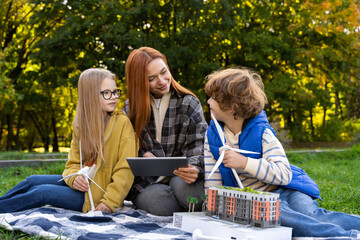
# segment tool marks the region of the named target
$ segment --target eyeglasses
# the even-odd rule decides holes
[[[116,99],[118,99],[121,95],[121,90],[119,89],[117,89],[113,91],[107,89],[107,90],[102,91],[100,92],[105,100],[107,100],[111,99],[111,98],[113,94]]]

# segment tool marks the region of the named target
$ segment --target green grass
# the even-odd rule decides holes
[[[289,161],[305,170],[315,181],[319,185],[321,198],[322,197],[323,201],[318,201],[320,206],[330,210],[344,212],[350,214],[356,214],[360,215],[360,192],[357,186],[360,174],[360,146],[356,146],[343,152],[304,153],[287,153]],[[61,174],[64,168],[64,163],[47,163],[41,168],[30,168],[20,167],[5,169],[1,169],[0,184],[0,195],[2,195],[20,181],[33,174]],[[0,228],[0,239],[15,239],[30,240],[47,239],[28,235],[18,231],[10,231]]]
[[[44,162],[42,167],[31,168],[29,167],[16,167],[1,169],[0,182],[0,196],[4,195],[5,193],[19,182],[23,180],[28,176],[36,174],[62,174],[62,173],[64,169],[64,162],[57,162],[53,163],[49,162]]]
[[[40,236],[31,236],[18,230],[11,231],[1,228],[0,229],[0,239],[5,240],[19,240],[17,239],[26,240],[46,240],[49,238],[45,238]]]
[[[64,167],[64,163],[59,162],[57,163],[43,163],[43,168],[38,168],[40,167],[35,168],[17,167],[5,169],[1,169],[0,182],[0,197],[19,182],[24,179],[28,176],[35,174],[62,174]],[[40,240],[49,239],[44,237],[36,236],[31,236],[20,231],[11,231],[1,228],[0,229],[0,239],[13,240],[21,239],[22,240]]]
[[[300,167],[306,171],[315,181],[318,185],[320,189],[320,195],[323,201],[318,201],[320,206],[329,210],[344,212],[350,214],[356,214],[360,215],[360,192],[357,186],[359,182],[360,170],[360,146],[357,146],[343,152],[306,153],[288,153],[288,158],[291,163]]]

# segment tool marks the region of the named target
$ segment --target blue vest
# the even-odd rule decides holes
[[[243,129],[239,137],[239,149],[257,152],[260,154],[241,154],[245,156],[258,159],[262,157],[262,137],[266,128],[270,129],[275,135],[275,131],[269,124],[265,111],[263,111],[254,118],[245,120]],[[310,196],[315,199],[317,198],[321,200],[319,193],[319,189],[316,183],[308,176],[304,170],[294,165],[290,164],[292,175],[292,181],[287,185],[279,185],[282,187],[288,188],[300,191]],[[215,159],[219,159],[219,149],[222,145],[221,140],[219,136],[214,122],[211,120],[210,124],[207,131],[207,135],[211,152]],[[223,185],[227,186],[238,187],[235,177],[233,176],[231,168],[225,167],[222,162],[219,167],[219,170],[223,180]]]

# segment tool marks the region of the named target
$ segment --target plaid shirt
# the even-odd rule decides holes
[[[147,127],[143,131],[143,142],[140,150],[139,151],[139,156],[143,156],[144,153],[151,152],[158,157],[172,157],[185,156],[189,159],[189,163],[197,167],[200,172],[199,176],[203,176],[204,168],[203,150],[204,144],[204,138],[207,127],[207,124],[204,118],[202,107],[199,100],[193,96],[189,95],[182,96],[173,90],[163,124],[162,131],[161,144],[156,139],[156,130],[153,112],[151,109],[151,117]],[[128,102],[126,101],[123,109],[126,114],[128,111]]]

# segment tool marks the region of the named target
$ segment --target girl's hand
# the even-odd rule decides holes
[[[173,173],[178,176],[184,181],[189,184],[195,182],[198,176],[199,170],[194,166],[189,164],[188,167],[184,168],[180,168],[174,171]]]
[[[74,180],[73,184],[73,188],[79,191],[85,192],[89,190],[89,184],[82,175],[78,175]]]
[[[245,169],[245,168],[247,164],[248,158],[239,153],[236,152],[230,149],[225,151],[223,162],[225,167]],[[221,155],[221,152],[220,153]]]
[[[95,211],[102,211],[110,213],[112,213],[112,211],[105,203],[101,202],[100,203],[95,209]]]

